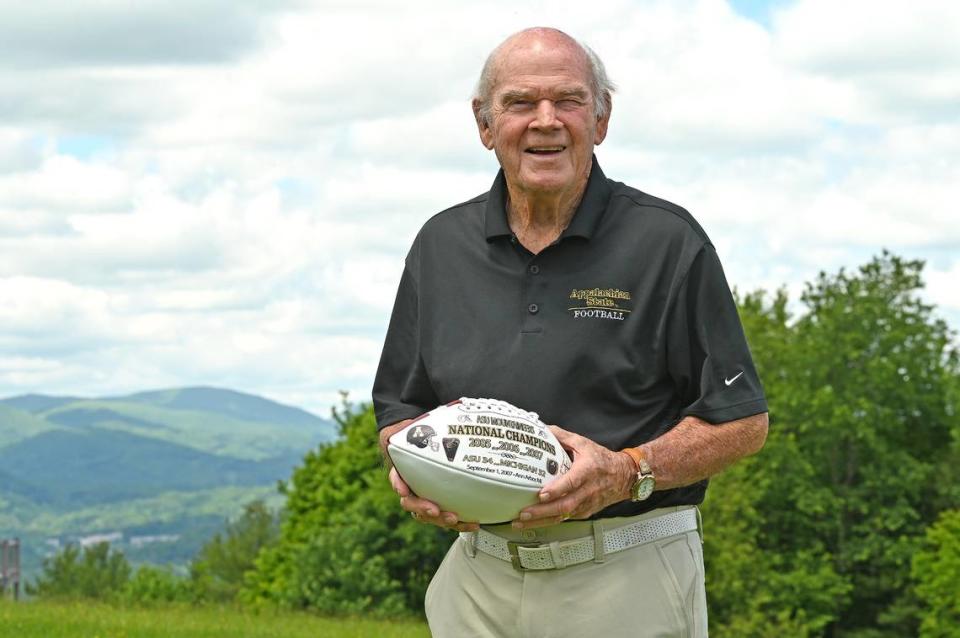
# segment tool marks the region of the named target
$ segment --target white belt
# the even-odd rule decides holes
[[[470,546],[489,555],[511,563],[518,571],[558,569],[590,561],[602,561],[604,555],[620,551],[663,538],[699,529],[697,508],[692,508],[630,523],[613,529],[601,531],[596,525],[594,535],[566,541],[556,541],[547,543],[529,542],[513,542],[482,529],[475,532],[465,532],[460,535]]]

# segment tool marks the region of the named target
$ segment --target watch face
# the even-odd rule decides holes
[[[636,490],[637,500],[646,500],[654,492],[655,483],[652,477],[644,477],[639,483]]]

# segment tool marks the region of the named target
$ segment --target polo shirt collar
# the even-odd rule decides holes
[[[611,188],[594,155],[586,189],[570,224],[560,238],[575,236],[589,239],[595,231],[606,208],[611,192]],[[513,235],[507,220],[506,210],[507,192],[504,173],[502,167],[497,175],[488,195],[485,211],[485,232],[487,241],[492,241],[495,237]]]

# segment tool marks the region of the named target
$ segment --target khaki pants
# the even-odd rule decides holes
[[[605,556],[603,562],[589,562],[558,570],[518,572],[507,562],[472,549],[464,538],[459,538],[452,546],[428,587],[424,604],[433,638],[654,638],[707,638],[707,616],[701,541],[697,530],[661,539]],[[506,525],[485,528],[516,542],[567,540],[592,534],[590,522],[570,522],[536,531],[535,539],[529,530],[519,532]],[[607,519],[602,522],[608,528],[686,508],[672,506],[632,518]]]

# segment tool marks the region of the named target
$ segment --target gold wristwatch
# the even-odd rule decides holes
[[[654,490],[656,482],[655,477],[649,464],[640,449],[635,448],[627,448],[622,451],[632,458],[636,465],[637,469],[636,478],[630,489],[630,493],[631,501],[636,502],[643,501],[650,497]]]

